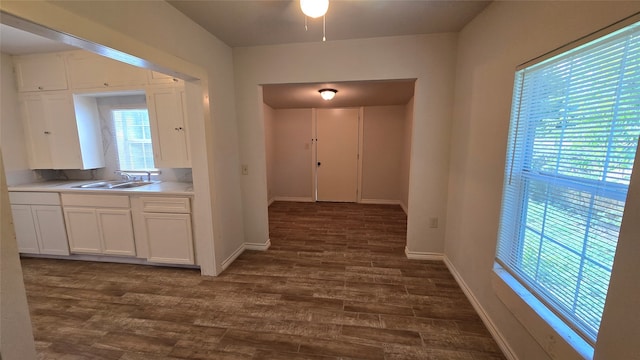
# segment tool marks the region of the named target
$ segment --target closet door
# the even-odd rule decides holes
[[[359,109],[317,109],[317,201],[357,202],[358,147]]]

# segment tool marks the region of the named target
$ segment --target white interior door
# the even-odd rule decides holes
[[[316,125],[317,151],[317,201],[357,202],[358,172],[358,145],[359,109],[355,109],[318,109]]]

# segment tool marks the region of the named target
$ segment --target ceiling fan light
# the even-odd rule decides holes
[[[337,90],[335,89],[330,89],[326,88],[328,89],[323,89],[319,90],[319,92],[322,98],[327,101],[332,100],[335,96],[337,92]]]
[[[313,18],[317,18],[325,15],[328,9],[329,4],[329,0],[300,0],[300,6],[303,13],[307,16]]]

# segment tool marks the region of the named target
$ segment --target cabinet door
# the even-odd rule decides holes
[[[148,70],[147,75],[148,83],[151,84],[173,84],[177,85],[183,83],[183,81],[179,79],[169,75],[164,74],[159,72]]]
[[[30,168],[35,169],[82,169],[82,157],[74,108],[71,93],[65,92],[39,93],[21,97],[20,101],[21,105],[26,134]]]
[[[194,264],[193,246],[191,224],[191,218],[189,214],[174,214],[142,213],[149,251],[148,261],[159,263],[186,264]]]
[[[82,51],[70,53],[66,60],[70,83],[70,87],[74,89],[103,88],[108,86],[108,79],[109,65],[106,58],[90,53]]]
[[[82,169],[82,156],[72,95],[66,92],[55,94],[45,94],[43,97],[45,104],[45,110],[48,117],[48,126],[50,130],[49,141],[53,169]]]
[[[30,91],[59,90],[67,89],[67,80],[65,64],[62,55],[58,54],[38,54],[34,55],[17,56],[14,58],[17,86],[19,92]]]
[[[74,208],[64,207],[64,214],[70,249],[71,253],[85,253],[98,254],[102,253],[99,229],[95,210],[90,208]]]
[[[51,132],[47,124],[44,98],[39,94],[27,96],[21,96],[20,101],[25,135],[30,169],[52,169],[52,159],[50,149],[50,142]]]
[[[36,232],[30,206],[28,205],[11,205],[12,213],[18,248],[19,252],[24,253],[33,253],[38,254],[39,250]]]
[[[107,83],[109,87],[118,86],[134,86],[142,88],[147,84],[147,77],[146,72],[148,71],[128,64],[113,60],[107,58],[108,64]]]
[[[41,254],[62,255],[69,255],[69,249],[67,237],[61,207],[59,206],[32,205],[31,210]]]
[[[185,123],[185,112],[183,92],[178,88],[152,88],[148,90],[148,106],[154,152],[154,159],[156,167],[177,168],[191,167],[188,141],[187,130]]]
[[[100,229],[104,254],[115,255],[136,256],[131,214],[130,210],[112,209],[97,209],[96,212]]]

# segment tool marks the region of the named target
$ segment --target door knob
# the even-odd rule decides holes
[[[321,166],[321,162],[317,162],[317,165],[318,167]]]

